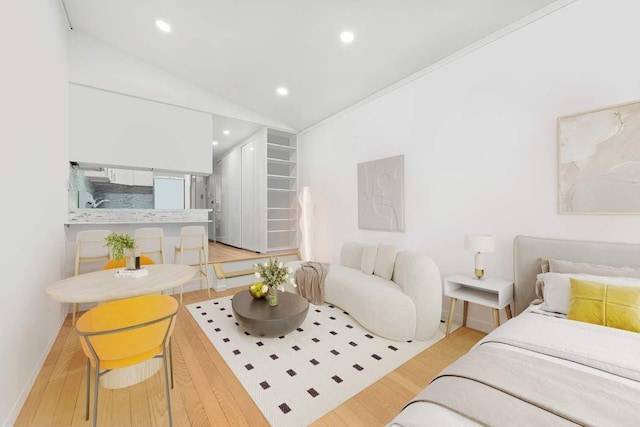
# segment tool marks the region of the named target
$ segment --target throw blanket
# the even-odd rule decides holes
[[[640,386],[637,373],[640,366],[637,355],[640,343],[637,334],[545,316],[525,313],[512,320],[488,336],[473,350],[446,369],[422,392],[409,405],[419,402],[426,402],[447,408],[479,424],[495,426],[530,425],[560,426],[569,425],[637,425],[640,415]]]
[[[303,262],[295,273],[295,280],[299,294],[313,304],[320,305],[324,302],[324,284],[326,276],[329,271],[329,264],[314,262]]]

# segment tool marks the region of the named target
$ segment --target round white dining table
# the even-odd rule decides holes
[[[192,266],[176,264],[155,264],[153,265],[144,265],[144,269],[148,270],[149,274],[138,278],[116,277],[114,269],[97,271],[83,274],[58,281],[50,285],[46,289],[47,295],[54,300],[69,303],[90,303],[101,302],[161,292],[168,289],[176,288],[193,279],[198,271]]]
[[[136,278],[116,277],[114,269],[97,271],[83,274],[58,281],[46,287],[46,294],[54,300],[67,303],[98,303],[160,292],[181,286],[195,278],[197,271],[193,266],[174,264],[156,264],[154,265],[144,265],[144,269],[148,270],[148,275]],[[100,380],[103,387],[108,388],[116,388],[125,387],[142,381],[154,374],[160,369],[162,361],[158,359],[152,359],[127,368],[115,369],[102,376]]]

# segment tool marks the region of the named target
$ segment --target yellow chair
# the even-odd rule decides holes
[[[173,367],[171,349],[171,338],[175,325],[178,303],[173,297],[161,295],[148,295],[105,303],[89,310],[78,319],[76,327],[82,349],[87,358],[86,419],[89,420],[89,413],[91,366],[95,369],[94,382],[93,426],[96,426],[100,376],[112,370],[131,366],[153,358],[163,358],[166,397],[169,421],[169,425],[172,426],[171,408],[167,362],[168,357],[171,371],[171,388],[173,388]]]
[[[124,268],[126,263],[126,259],[122,257],[121,261],[111,260],[101,268],[104,270],[120,268]],[[144,255],[140,255],[140,265],[152,265],[156,263],[150,258]]]
[[[198,252],[198,268],[200,280],[200,288],[202,291],[202,280],[204,276],[208,292],[210,298],[210,290],[208,272],[208,241],[206,232],[204,226],[186,226],[181,228],[180,239],[180,244],[174,246],[174,264],[184,264],[184,254],[187,252]],[[180,287],[180,302],[182,305],[182,284]]]

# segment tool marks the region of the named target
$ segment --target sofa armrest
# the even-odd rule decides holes
[[[416,340],[428,340],[437,330],[441,319],[442,303],[442,287],[439,269],[433,260],[425,255],[417,252],[404,251],[398,253],[395,264],[393,277],[393,281],[401,287],[406,295],[413,301],[416,307]]]

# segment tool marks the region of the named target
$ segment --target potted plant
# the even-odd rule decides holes
[[[270,306],[276,306],[278,302],[277,299],[277,287],[285,283],[285,281],[290,280],[293,284],[293,277],[290,277],[291,269],[283,265],[283,263],[278,261],[278,258],[270,258],[269,261],[262,264],[254,264],[255,272],[255,276],[262,279],[262,283],[268,287],[267,292],[268,292],[267,299]],[[262,293],[264,293],[264,288],[261,288]]]
[[[125,233],[117,233],[113,232],[105,238],[107,247],[109,248],[111,255],[116,261],[120,261],[122,258],[126,258],[125,268],[128,270],[135,270],[135,254],[134,250],[137,246],[133,237]]]

